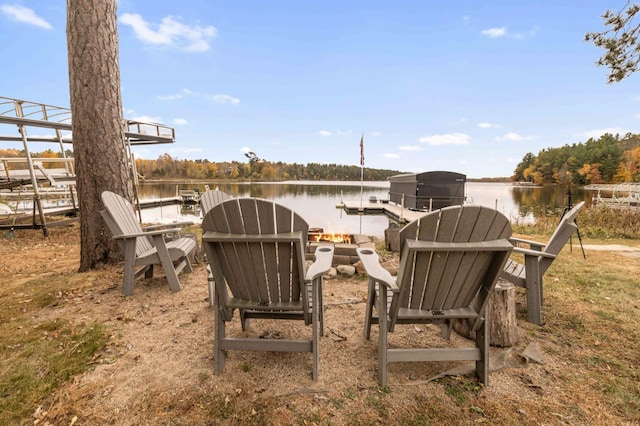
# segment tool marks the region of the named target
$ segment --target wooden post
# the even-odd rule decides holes
[[[491,346],[506,347],[514,346],[518,340],[518,335],[515,305],[515,288],[513,284],[503,279],[499,279],[494,291],[489,298],[487,309],[490,313],[490,342]],[[456,320],[454,323],[454,329],[457,333],[466,338],[475,339],[475,332],[470,331],[466,320]]]

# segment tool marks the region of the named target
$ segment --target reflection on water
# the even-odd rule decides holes
[[[313,227],[323,228],[325,232],[344,233],[358,233],[383,238],[385,229],[390,226],[390,221],[386,216],[366,215],[348,215],[336,206],[343,201],[356,205],[362,200],[366,203],[372,195],[379,200],[389,199],[389,182],[366,182],[361,186],[360,182],[347,183],[343,182],[284,182],[282,183],[226,183],[210,184],[211,189],[215,187],[234,196],[263,198],[272,200],[297,212]],[[466,187],[467,203],[486,206],[497,209],[512,220],[534,220],[536,216],[560,210],[567,206],[568,198],[565,189],[553,187],[528,187],[516,186],[500,183],[485,183],[467,182]],[[198,206],[182,206],[173,205],[143,210],[143,220],[148,223],[199,219],[201,214]],[[179,189],[197,189],[204,193],[205,188],[204,184],[186,184],[180,185],[168,184],[142,184],[139,191],[140,199],[176,197]],[[582,190],[572,190],[572,204],[584,200],[590,200],[592,193]]]

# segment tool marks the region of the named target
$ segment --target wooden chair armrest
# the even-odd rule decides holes
[[[300,242],[303,240],[301,231],[284,233],[268,234],[235,234],[211,231],[203,232],[202,241],[205,242],[225,242],[230,243],[237,242],[241,243],[262,242]]]
[[[520,244],[524,244],[529,245],[529,248],[535,250],[542,250],[545,248],[546,244],[530,240],[514,237],[510,237],[509,239],[511,243],[515,246],[516,246]]]
[[[314,263],[310,265],[306,273],[305,278],[305,282],[313,281],[317,278],[327,273],[331,269],[332,265],[334,249],[334,245],[319,245],[315,251],[315,259]]]
[[[421,251],[427,251],[438,252],[442,251],[446,252],[467,251],[510,251],[513,249],[513,245],[506,239],[474,242],[439,242],[408,239],[405,242],[405,248],[403,254],[410,252]]]
[[[190,221],[184,221],[186,222],[182,222],[167,224],[162,224],[150,225],[142,227],[143,231],[153,231],[158,230],[167,229],[167,227],[175,228],[177,227],[182,228],[182,227],[194,225],[194,222]]]
[[[168,228],[170,229],[165,229],[146,232],[130,234],[126,234],[113,236],[114,239],[128,239],[140,237],[147,237],[157,235],[161,235],[169,233],[179,232],[181,230],[178,228]]]
[[[392,276],[380,263],[378,254],[372,248],[358,248],[356,251],[370,279],[372,279],[384,285],[393,292],[400,292],[396,282],[396,277]]]
[[[514,247],[512,252],[523,254],[526,256],[540,257],[549,258],[553,259],[557,257],[556,255],[536,250],[534,250],[518,247]]]

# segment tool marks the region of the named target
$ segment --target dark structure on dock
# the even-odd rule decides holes
[[[462,205],[465,200],[465,193],[466,175],[458,173],[445,171],[434,171],[417,174],[404,174],[393,176],[390,178],[389,200],[396,204],[410,209],[421,210],[432,210],[454,205]]]

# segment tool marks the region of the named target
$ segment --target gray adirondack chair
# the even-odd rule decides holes
[[[163,268],[171,290],[180,291],[179,273],[183,271],[190,273],[192,269],[189,259],[189,254],[196,249],[196,243],[193,239],[179,237],[180,229],[175,228],[146,231],[142,229],[130,202],[121,196],[110,191],[106,191],[101,194],[104,209],[100,213],[124,255],[123,288],[123,293],[128,296],[133,295],[136,278],[144,273],[146,278],[153,278],[154,265],[160,264]],[[166,235],[171,235],[173,239],[165,242]]]
[[[215,190],[207,190],[201,195],[200,200],[203,217],[214,207],[218,204],[233,197],[231,195],[217,189]],[[211,273],[211,269],[209,265],[207,265],[208,275],[208,286],[209,302],[210,306],[214,307],[214,283],[213,276]]]
[[[220,374],[224,369],[226,350],[238,350],[308,352],[313,354],[313,381],[317,380],[318,375],[319,349],[318,334],[322,332],[321,316],[322,308],[322,276],[332,267],[333,245],[321,245],[315,251],[315,262],[305,270],[305,246],[307,242],[308,224],[298,215],[287,208],[270,201],[252,198],[237,198],[225,201],[213,207],[203,219],[203,242],[215,284],[215,373]],[[232,321],[234,308],[239,310],[243,329],[247,329],[250,318],[260,318],[300,320],[311,327],[311,338],[290,339],[226,338],[226,323]]]
[[[400,264],[397,277],[393,276],[381,266],[376,252],[368,248],[358,248],[357,252],[367,272],[369,289],[366,307],[364,338],[370,340],[371,324],[379,324],[378,349],[378,383],[384,387],[387,383],[387,364],[394,362],[474,360],[476,373],[481,382],[487,384],[489,371],[489,321],[484,320],[488,295],[493,291],[499,275],[513,247],[508,239],[511,235],[511,227],[508,218],[495,210],[478,206],[453,206],[434,211],[407,225],[400,230]],[[393,332],[396,324],[432,323],[441,325],[443,337],[449,338],[454,319],[465,319],[476,333],[475,346],[459,348],[388,348],[388,332]]]
[[[564,214],[552,236],[546,244],[519,238],[512,237],[511,241],[514,245],[514,252],[524,256],[524,264],[511,259],[507,262],[501,276],[515,285],[526,289],[527,307],[527,320],[538,325],[542,324],[541,308],[543,303],[543,277],[566,243],[577,228],[576,217],[585,204],[584,200]]]

